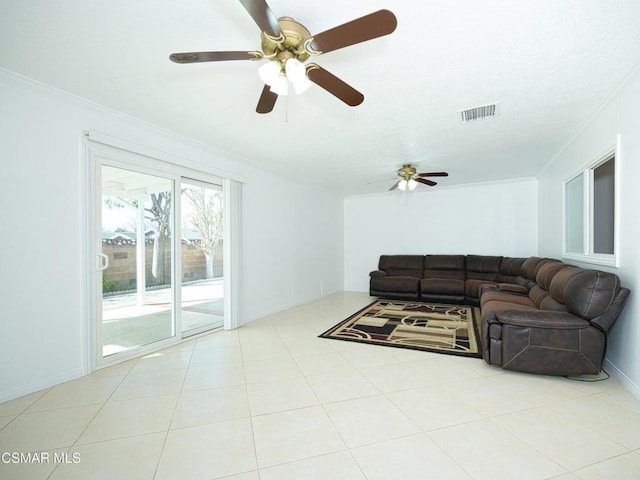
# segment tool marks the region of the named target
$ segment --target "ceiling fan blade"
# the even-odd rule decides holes
[[[315,54],[319,54],[328,52],[383,36],[392,33],[395,29],[397,25],[397,20],[395,16],[391,11],[384,9],[359,18],[312,36],[305,44],[305,48],[311,53]]]
[[[432,181],[424,178],[418,178],[420,177],[416,178],[415,177],[415,181],[426,185],[433,186],[437,185],[437,182]]]
[[[338,98],[348,105],[352,106],[356,106],[362,103],[364,99],[364,95],[334,75],[316,64],[312,63],[306,66],[307,75],[310,80]]]
[[[273,13],[265,0],[240,0],[240,2],[244,7],[262,31],[274,38],[277,38],[283,36],[283,34],[279,24],[277,18]]]
[[[419,177],[447,177],[449,173],[445,172],[423,172],[425,173],[420,173],[416,175]]]
[[[170,60],[176,63],[186,64],[188,63],[207,62],[218,61],[241,60],[250,60],[259,58],[259,55],[256,55],[257,52],[239,51],[220,51],[218,52],[195,52],[173,53],[169,56]]]
[[[391,188],[390,187],[388,191],[392,191],[398,188],[400,181],[396,182]]]
[[[256,108],[256,112],[263,114],[268,113],[272,111],[275,105],[278,95],[270,90],[270,86],[265,85]]]

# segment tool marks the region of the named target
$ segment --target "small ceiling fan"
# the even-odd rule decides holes
[[[270,113],[273,109],[278,95],[288,95],[288,81],[292,83],[297,94],[301,93],[311,86],[311,81],[350,106],[358,106],[364,99],[363,94],[315,63],[303,64],[308,58],[366,41],[392,33],[398,24],[394,13],[383,9],[314,35],[310,34],[306,27],[289,17],[276,18],[265,0],[239,0],[261,30],[261,51],[227,51],[172,53],[169,60],[181,64],[203,62],[238,60],[260,60],[265,59],[270,61],[259,69],[259,74],[265,85],[255,110],[259,113]]]
[[[430,186],[434,186],[438,183],[424,177],[444,177],[448,176],[448,172],[430,172],[418,173],[415,167],[411,166],[411,164],[405,164],[396,172],[400,179],[388,190],[391,191],[398,188],[402,190],[412,190],[416,188],[419,183]]]

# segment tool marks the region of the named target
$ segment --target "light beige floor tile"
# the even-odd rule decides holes
[[[342,436],[345,442],[350,448],[373,443],[421,432],[418,428],[406,415],[384,396],[378,396],[362,398],[329,404],[324,406],[328,414]]]
[[[171,418],[175,408],[178,397],[178,394],[163,396],[108,402],[96,416],[78,440],[78,444],[84,444],[132,436],[164,431],[168,430]]]
[[[165,440],[166,434],[162,432],[153,434],[131,437],[72,447],[68,452],[69,463],[59,464],[49,480],[83,480],[87,479],[104,480],[118,479],[123,480],[153,480],[155,472]]]
[[[107,401],[123,380],[125,376],[109,376],[107,377],[95,377],[76,380],[59,385],[52,388],[29,408],[27,412],[43,411],[82,405],[101,404]]]
[[[226,364],[199,366],[193,366],[189,368],[186,374],[182,388],[182,391],[187,391],[203,389],[218,388],[230,386],[244,385],[244,370],[242,365],[232,363]]]
[[[192,354],[191,350],[174,352],[165,350],[147,355],[140,358],[136,364],[132,368],[129,373],[132,374],[136,374],[161,371],[165,371],[171,369],[184,369],[188,368]]]
[[[406,364],[414,368],[427,378],[431,385],[445,384],[455,382],[466,381],[485,375],[480,375],[476,369],[466,367],[468,363],[456,361],[457,357],[453,357],[446,355],[434,355],[424,360],[410,362]],[[479,359],[471,359],[473,360],[480,361]]]
[[[514,391],[534,401],[540,405],[544,405],[562,401],[569,399],[582,397],[586,394],[580,389],[575,387],[575,382],[562,377],[529,374],[517,372],[506,372],[502,375],[496,376],[493,380],[497,383]]]
[[[258,463],[261,468],[277,465],[333,452],[344,450],[345,445],[335,427],[322,408],[318,406],[259,416],[252,417]]]
[[[528,409],[537,407],[541,404],[505,386],[493,376],[467,380],[462,382],[448,383],[442,386],[461,400],[474,408],[487,417],[490,417]]]
[[[555,412],[552,405],[496,417],[493,420],[511,433],[535,448],[570,471],[628,452],[622,445],[613,442],[593,432],[587,422],[576,422]]]
[[[219,330],[204,336],[198,337],[195,341],[194,351],[211,348],[222,348],[229,347],[236,348],[240,346],[240,344],[237,330]]]
[[[326,340],[331,342],[332,347],[336,350],[350,363],[357,368],[377,367],[394,364],[401,364],[400,360],[387,351],[391,349],[385,349],[379,346],[365,345],[352,342],[333,340]]]
[[[525,480],[537,480],[547,478],[566,473],[564,468],[503,428],[490,420],[486,419],[479,421],[428,432],[427,435],[434,440],[436,444],[450,456],[467,472],[476,480],[514,479]]]
[[[246,342],[241,342],[241,349],[244,362],[261,361],[286,358],[284,359],[290,359],[291,355],[285,345],[280,341],[279,337],[274,340],[265,339]]]
[[[640,398],[637,398],[620,386],[619,388],[609,390],[609,391],[596,394],[595,397],[601,399],[610,404],[625,408],[634,412],[640,414]]]
[[[244,361],[245,378],[247,383],[265,382],[293,378],[302,376],[302,372],[292,357],[284,357],[282,358],[267,359],[260,361]]]
[[[318,405],[319,401],[304,377],[298,377],[266,382],[247,384],[247,394],[249,403],[249,407],[252,415],[260,415]]]
[[[165,446],[161,456],[155,480],[196,479],[211,479],[231,475],[255,471],[257,467],[250,419],[241,419],[232,421],[170,431],[167,437]]]
[[[395,392],[409,389],[413,389],[435,384],[436,382],[423,374],[420,367],[405,363],[397,363],[395,364],[364,368],[360,369],[361,373],[374,385],[381,391],[385,393]]]
[[[631,450],[640,449],[640,413],[612,404],[596,396],[589,396],[583,398],[567,401],[552,406],[551,408],[561,416],[576,423],[582,424],[594,432]],[[583,422],[586,417],[588,422]]]
[[[321,338],[317,338],[317,334],[314,332],[307,337],[293,341],[288,339],[284,339],[287,348],[292,356],[294,357],[317,354],[322,354],[335,353],[336,350],[331,346],[329,340]]]
[[[351,455],[347,451],[342,451],[276,466],[262,469],[260,473],[260,480],[334,480],[367,480],[363,474]]]
[[[419,427],[424,431],[428,431],[478,420],[484,418],[481,413],[442,387],[428,387],[387,394],[387,397]]]
[[[36,452],[61,448],[73,445],[83,431],[96,415],[101,405],[76,406],[75,407],[22,414],[0,431],[0,452]]]
[[[194,350],[190,362],[190,366],[196,366],[217,365],[234,363],[233,364],[242,364],[242,357],[240,347],[213,348],[199,349]]]
[[[246,390],[244,386],[237,386],[217,389],[198,390],[181,393],[171,423],[171,429],[183,428],[249,417],[249,410]]]
[[[595,464],[574,472],[575,475],[582,480],[636,480],[640,478],[640,452],[634,452],[612,458],[603,462]]]
[[[260,480],[260,476],[257,470],[256,471],[248,472],[235,475],[225,476],[223,480]]]
[[[352,452],[356,460],[365,474],[368,480],[386,480],[395,478],[406,480],[474,480],[459,465],[429,438],[425,434],[420,434],[387,441],[353,449]]]
[[[353,370],[354,368],[344,357],[337,352],[333,351],[334,352],[316,354],[302,355],[295,358],[297,363],[304,375],[316,375],[325,373],[338,372]]]
[[[378,395],[382,392],[377,388],[359,372],[353,370],[305,377],[321,403],[329,403],[358,398]]]
[[[57,465],[54,459],[56,455],[65,455],[67,448],[43,452],[33,452],[29,451],[25,452],[1,452],[3,455],[7,453],[11,456],[4,458],[0,464],[0,478],[10,480],[47,480]],[[32,455],[31,459],[23,457],[21,459],[20,454]],[[37,455],[38,460],[34,460],[33,454]],[[18,455],[16,458],[12,455]]]
[[[0,417],[0,430],[1,430],[12,421],[17,417],[17,415],[14,415],[10,416]]]
[[[47,393],[50,389],[43,389],[43,390],[27,395],[18,398],[10,401],[4,402],[0,404],[0,416],[16,416],[24,412],[38,400]]]
[[[86,378],[109,376],[117,376],[124,375],[128,374],[138,361],[138,359],[133,359],[106,367],[100,368],[95,371]]]
[[[187,369],[169,369],[164,371],[151,371],[137,374],[131,373],[121,382],[109,400],[114,401],[174,394],[179,393],[182,387]]]

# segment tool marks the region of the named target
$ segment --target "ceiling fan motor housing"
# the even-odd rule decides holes
[[[261,48],[266,58],[271,58],[279,60],[283,64],[290,58],[295,58],[301,62],[305,61],[310,57],[309,53],[304,47],[305,40],[311,36],[307,28],[290,17],[281,17],[277,20],[283,33],[284,39],[280,38],[274,38],[262,31],[262,35]]]
[[[404,179],[404,180],[408,180],[412,179],[416,176],[417,172],[416,168],[411,166],[410,164],[404,164],[397,172],[398,176]]]

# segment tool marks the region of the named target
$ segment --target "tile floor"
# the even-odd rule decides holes
[[[615,379],[594,383],[506,372],[487,365],[481,360],[321,339],[317,335],[371,301],[366,294],[341,293],[258,320],[235,331],[217,332],[143,358],[117,365],[82,378],[0,405],[0,479],[233,479],[237,480],[336,479],[586,479],[640,479],[640,401],[625,391]]]

